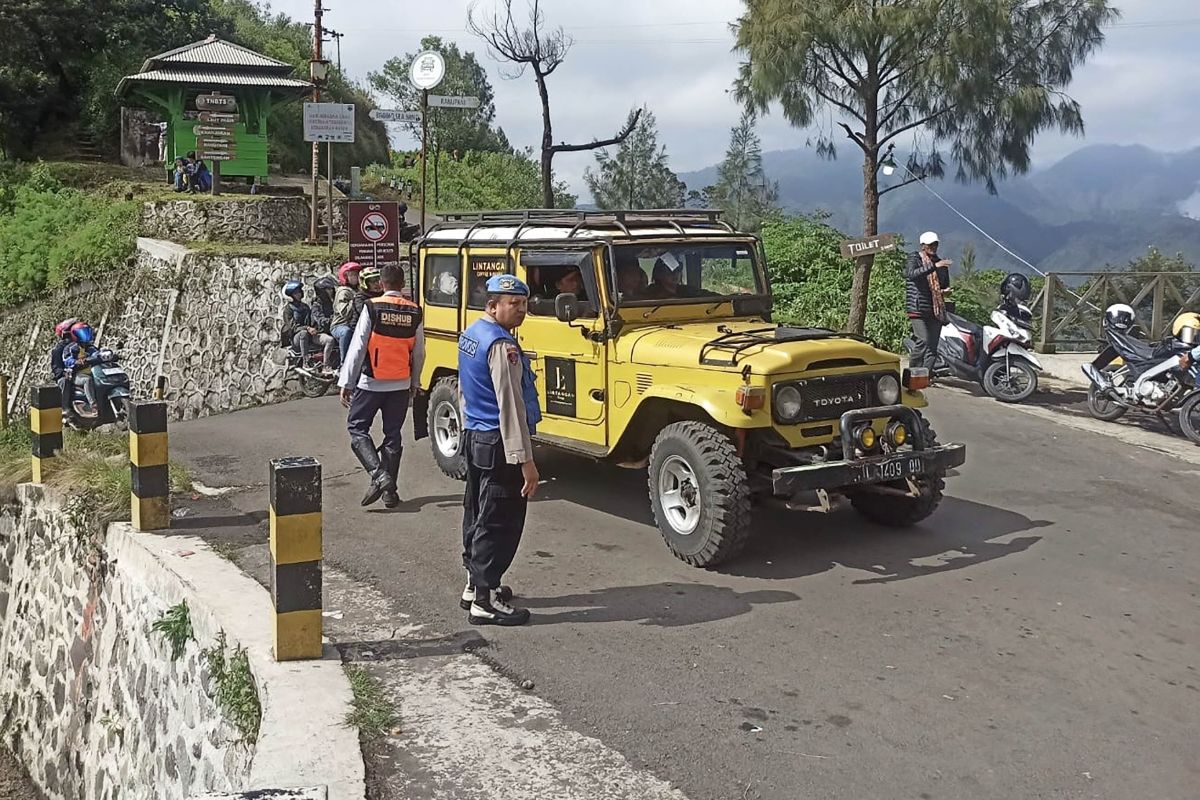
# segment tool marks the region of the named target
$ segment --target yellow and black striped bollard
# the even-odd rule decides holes
[[[134,528],[140,531],[164,530],[170,527],[167,413],[166,404],[162,402],[138,402],[129,405],[129,424],[130,430],[129,447],[131,471],[131,515]]]
[[[270,461],[270,517],[271,589],[275,612],[274,636],[276,661],[321,658],[322,652],[322,489],[321,465],[313,458],[293,457]]]
[[[61,392],[57,385],[32,387],[30,401],[30,426],[32,434],[32,482],[39,483],[44,482],[46,461],[55,457],[63,447],[63,420],[61,402]]]

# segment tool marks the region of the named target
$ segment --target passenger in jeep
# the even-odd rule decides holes
[[[700,291],[681,283],[683,265],[674,254],[667,252],[655,260],[652,275],[652,282],[649,287],[634,299],[643,300],[667,300],[708,296],[714,293]]]

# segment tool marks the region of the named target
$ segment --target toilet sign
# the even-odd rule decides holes
[[[398,264],[400,259],[399,231],[400,225],[398,204],[394,202],[350,202],[349,209],[350,259],[365,267],[381,267],[387,264]]]
[[[895,249],[896,245],[896,233],[883,233],[872,236],[846,240],[841,243],[841,254],[847,258],[855,258],[868,255],[872,255]]]

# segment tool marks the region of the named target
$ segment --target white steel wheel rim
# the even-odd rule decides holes
[[[659,503],[666,521],[675,532],[685,536],[694,533],[699,524],[701,513],[701,496],[695,472],[685,459],[676,455],[671,455],[663,463],[658,474],[658,489]]]
[[[443,402],[438,405],[434,415],[434,434],[439,452],[446,457],[453,457],[457,455],[460,449],[461,435],[457,410],[453,404],[448,402]]]

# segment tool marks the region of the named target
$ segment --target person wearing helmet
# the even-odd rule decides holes
[[[76,318],[66,318],[54,326],[55,344],[50,354],[52,378],[60,388],[62,408],[64,419],[69,419],[73,411],[73,378],[68,372],[64,363],[64,354],[66,349],[72,341],[70,334],[70,328],[80,321]]]
[[[314,301],[312,305],[313,325],[318,329],[317,342],[323,349],[323,360],[324,368],[327,372],[340,365],[339,350],[336,339],[332,335],[332,322],[334,311],[334,295],[339,287],[336,279],[331,276],[324,276],[314,281]]]
[[[298,280],[293,279],[286,283],[281,293],[287,302],[281,311],[281,347],[295,347],[300,354],[302,364],[308,364],[310,350],[319,335],[319,331],[314,325],[311,307],[303,301],[303,284]]]
[[[932,371],[936,360],[942,326],[947,320],[946,297],[950,291],[949,270],[952,261],[938,257],[939,236],[930,230],[919,236],[920,249],[909,255],[904,268],[906,283],[906,312],[912,326],[915,345],[912,352],[911,363],[913,367],[922,367]]]
[[[354,300],[359,288],[362,266],[356,262],[350,261],[341,265],[338,271],[338,286],[334,295],[332,316],[330,333],[338,343],[340,358],[339,363],[344,363],[357,321]]]
[[[99,351],[95,345],[95,334],[88,323],[80,321],[69,327],[70,341],[64,351],[63,360],[66,373],[72,376],[72,382],[82,386],[88,405],[94,408],[96,402],[94,381],[90,372],[86,368],[99,363]],[[67,394],[73,398],[73,386],[68,386],[72,391]],[[71,417],[74,418],[73,403],[71,409]]]
[[[1103,330],[1125,335],[1133,335],[1137,327],[1135,311],[1129,304],[1119,303],[1108,306],[1104,313]],[[1104,370],[1120,355],[1112,344],[1108,343],[1091,363],[1083,365],[1082,370],[1087,377],[1103,389],[1108,388],[1112,385],[1112,380]]]
[[[424,359],[424,333],[421,308],[400,295],[404,285],[404,272],[397,264],[387,264],[381,269],[382,295],[367,302],[357,324],[339,380],[343,404],[349,409],[347,423],[352,451],[372,479],[361,504],[367,506],[382,498],[386,507],[395,509],[400,503],[397,485],[402,448],[402,433],[411,394],[419,388],[419,379]],[[377,450],[370,434],[376,415],[381,415],[384,435],[381,447]]]
[[[1185,344],[1194,346],[1200,342],[1200,315],[1193,312],[1184,312],[1176,317],[1172,325],[1172,335]]]
[[[380,286],[381,270],[376,267],[368,267],[361,270],[358,290],[354,296],[351,317],[356,325],[366,304],[369,300],[382,294],[382,290]]]

